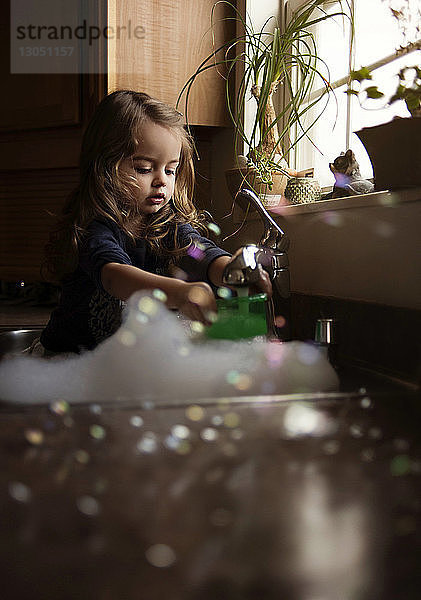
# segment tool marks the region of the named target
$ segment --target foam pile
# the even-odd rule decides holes
[[[49,360],[27,356],[7,359],[0,364],[0,400],[16,403],[50,403],[60,399],[70,403],[134,401],[144,404],[180,403],[186,401],[209,401],[213,398],[308,392],[334,391],[338,389],[338,378],[327,359],[314,346],[302,342],[272,343],[262,340],[243,341],[207,340],[194,340],[176,314],[167,309],[161,300],[152,293],[138,292],[131,297],[126,308],[123,323],[117,332],[92,351],[73,358],[57,358]]]

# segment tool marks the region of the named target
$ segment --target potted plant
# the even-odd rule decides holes
[[[367,127],[355,132],[365,147],[372,164],[376,190],[392,190],[404,188],[421,186],[421,88],[421,68],[416,65],[403,67],[397,75],[398,81],[395,91],[386,101],[386,105],[390,105],[399,100],[404,100],[410,115],[406,118],[396,117],[388,122],[371,127]],[[358,90],[351,88],[349,93],[373,99],[385,98],[384,93],[376,86],[371,84]],[[364,67],[360,70],[351,72],[351,81],[360,83],[371,80],[372,76],[369,70]]]
[[[267,205],[271,196],[278,198],[283,195],[288,178],[297,174],[288,167],[288,157],[291,150],[309,131],[326,106],[332,89],[327,78],[328,69],[318,56],[316,40],[310,28],[320,21],[337,17],[351,18],[347,0],[337,2],[322,0],[307,0],[292,16],[284,28],[280,28],[274,15],[267,20],[261,30],[256,31],[230,2],[221,0],[213,6],[211,21],[213,25],[218,4],[227,4],[231,8],[234,19],[242,32],[235,38],[217,48],[205,59],[185,84],[179,95],[178,105],[185,92],[185,114],[188,123],[188,105],[190,89],[201,73],[211,68],[224,69],[226,81],[226,98],[227,108],[234,127],[235,147],[243,145],[245,156],[241,150],[235,161],[234,168],[227,171],[227,183],[234,197],[244,180],[255,190]],[[316,80],[321,81],[325,92],[309,103],[308,97]],[[244,122],[245,107],[248,101],[255,103],[255,112],[251,123],[246,126]],[[317,104],[320,106],[320,114],[310,124],[304,125],[304,115]],[[275,109],[273,97],[277,91],[284,94],[284,102],[281,108]],[[339,7],[331,13],[326,12],[326,4],[334,4]]]
[[[364,108],[364,99],[384,99],[383,106],[389,106],[400,100],[404,101],[408,110],[408,118],[396,117],[391,121],[355,132],[365,146],[373,167],[376,190],[396,189],[421,186],[421,68],[419,64],[402,67],[397,74],[397,81],[395,91],[387,97],[384,92],[372,83],[372,72],[366,67],[351,72],[347,93],[357,96]],[[390,11],[400,30],[403,42],[396,52],[397,57],[421,49],[421,40],[414,38],[411,42],[411,37],[418,38],[420,34],[421,7],[417,8],[417,16],[414,20],[413,7],[408,3],[401,3],[399,11],[393,3],[389,2]],[[418,23],[414,31],[413,22]]]

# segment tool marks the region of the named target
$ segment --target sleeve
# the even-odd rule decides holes
[[[212,261],[221,256],[231,256],[230,253],[220,248],[212,241],[200,235],[198,231],[188,224],[184,224],[179,227],[177,236],[179,244],[183,246],[190,244],[185,255],[180,260],[179,265],[182,270],[186,272],[190,281],[205,281],[213,285],[208,278],[208,268]]]
[[[102,290],[101,271],[103,266],[108,263],[112,262],[131,265],[132,261],[124,249],[124,240],[123,235],[113,223],[98,221],[94,221],[89,225],[86,236],[83,239],[79,247],[79,266],[94,282]]]

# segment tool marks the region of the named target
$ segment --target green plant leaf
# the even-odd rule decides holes
[[[255,32],[248,20],[243,17],[233,3],[226,0],[219,0],[212,11],[211,31],[216,23],[216,7],[222,5],[230,9],[232,17],[221,18],[220,21],[235,21],[241,33],[233,39],[217,48],[215,43],[213,50],[202,62],[180,91],[178,103],[185,92],[185,116],[188,124],[188,105],[192,86],[200,74],[214,67],[225,80],[225,91],[227,110],[234,126],[235,142],[242,140],[258,172],[269,181],[275,154],[282,154],[286,160],[291,149],[304,137],[309,138],[309,131],[322,115],[331,96],[335,97],[329,81],[329,68],[318,56],[317,41],[308,27],[322,21],[340,16],[349,19],[353,36],[353,14],[350,0],[335,0],[335,13],[327,13],[326,6],[334,3],[323,0],[306,0],[294,14],[284,28],[280,29],[274,16],[268,18],[259,31]],[[274,87],[287,96],[281,108],[277,107],[275,117],[268,108]],[[255,115],[249,128],[244,126],[244,110],[249,101],[256,102]],[[309,102],[308,98],[316,82],[323,92]],[[317,105],[317,114],[307,121],[303,118]],[[253,85],[259,88],[253,98],[250,90]],[[372,78],[367,69],[362,75]],[[267,154],[261,154],[262,147]]]
[[[352,81],[356,81],[361,82],[365,80],[371,80],[372,78],[371,74],[368,68],[367,67],[363,67],[360,69],[355,71],[351,70],[350,75],[351,82]]]
[[[420,109],[421,105],[421,99],[419,93],[408,93],[405,99],[406,104],[409,111],[411,112],[415,110]]]
[[[384,94],[379,90],[377,86],[371,86],[364,89],[364,90],[368,98],[373,99],[378,99],[384,97]]]

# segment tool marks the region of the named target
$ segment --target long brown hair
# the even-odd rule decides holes
[[[143,93],[129,90],[119,90],[108,95],[100,102],[84,133],[80,157],[80,183],[65,203],[56,229],[50,236],[50,240],[46,247],[45,273],[49,279],[57,281],[77,267],[78,245],[91,221],[98,218],[112,219],[132,240],[141,235],[156,252],[176,257],[185,249],[177,246],[177,224],[187,222],[200,229],[204,229],[203,219],[194,206],[192,199],[195,179],[194,175],[192,141],[184,126],[181,114],[170,106]],[[181,143],[181,151],[172,201],[156,213],[145,217],[138,213],[136,203],[127,201],[136,196],[136,182],[119,168],[121,161],[135,154],[138,144],[137,136],[140,128],[147,119],[166,127],[176,134]],[[173,249],[169,249],[161,240],[173,230]]]

